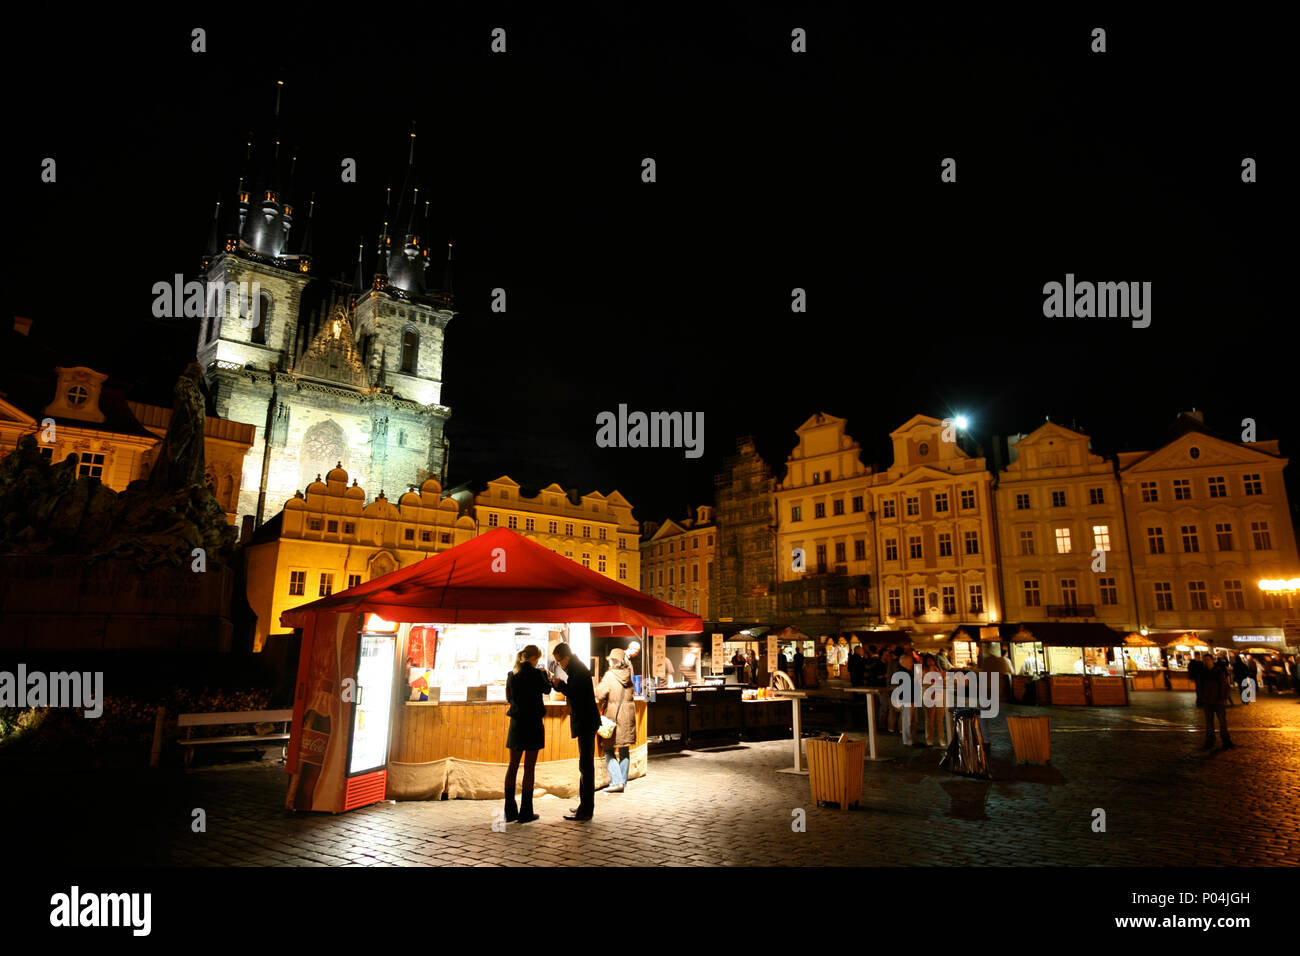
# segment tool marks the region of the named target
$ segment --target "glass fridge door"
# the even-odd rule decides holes
[[[386,766],[396,645],[396,636],[392,634],[363,634],[359,636],[354,707],[348,774],[354,775],[380,769]]]

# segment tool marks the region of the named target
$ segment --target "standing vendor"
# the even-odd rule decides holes
[[[699,684],[698,667],[699,647],[695,646],[690,646],[683,652],[680,670],[683,678],[690,684]]]

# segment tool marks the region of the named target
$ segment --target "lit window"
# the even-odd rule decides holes
[[[1071,538],[1070,529],[1066,528],[1056,528],[1055,532],[1056,546],[1058,554],[1065,554],[1071,552]]]
[[[1109,531],[1108,525],[1094,525],[1092,529],[1094,537],[1094,549],[1100,549],[1107,552],[1111,550]]]

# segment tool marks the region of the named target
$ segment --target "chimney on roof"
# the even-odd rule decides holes
[[[24,336],[28,336],[33,323],[32,319],[26,317],[14,316],[13,323],[14,331]]]

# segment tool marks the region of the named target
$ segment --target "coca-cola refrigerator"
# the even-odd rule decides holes
[[[339,615],[329,620],[332,633],[303,629],[287,770],[291,777],[285,806],[291,810],[342,812],[384,800],[397,652],[397,627],[367,614],[364,628],[359,622],[360,615]]]

